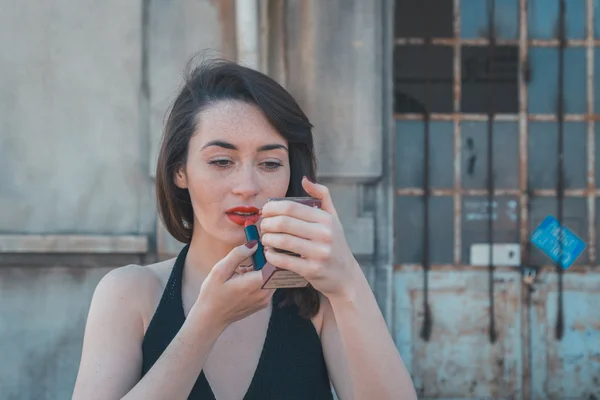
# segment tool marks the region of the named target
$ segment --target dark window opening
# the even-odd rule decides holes
[[[461,111],[465,113],[518,113],[519,108],[518,99],[518,62],[519,52],[517,46],[500,46],[492,48],[488,47],[462,47],[461,52],[461,72],[462,78]]]
[[[400,38],[410,37],[415,38],[425,37],[428,35],[433,38],[449,38],[453,37],[453,2],[450,0],[398,0],[395,5],[395,37]]]
[[[394,113],[454,113],[454,50],[452,46],[431,45],[414,45],[396,45],[394,55]],[[460,113],[519,113],[518,77],[519,71],[519,55],[518,46],[506,46],[462,46],[461,51],[461,88]],[[414,0],[398,0],[396,4],[396,37],[434,38],[439,37],[451,38],[453,34],[452,27],[452,1]]]
[[[394,84],[395,88],[394,92],[395,104],[394,108],[396,113],[423,113],[426,109],[430,112],[443,112],[450,113],[453,109],[453,70],[452,65],[453,49],[449,47],[398,46],[395,52]]]

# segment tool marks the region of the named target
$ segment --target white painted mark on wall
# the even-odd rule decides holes
[[[504,204],[502,204],[498,201],[489,202],[486,198],[481,200],[466,200],[464,204],[464,215],[466,221],[486,221],[491,218],[494,221],[498,220],[500,215],[503,215],[511,221],[515,223],[518,219],[518,204],[516,200],[509,200]],[[502,208],[506,208],[503,211]]]
[[[519,266],[521,262],[520,244],[516,243],[496,243],[491,246],[487,243],[477,243],[470,246],[470,264],[476,266],[489,266],[490,262],[490,251],[491,249],[492,265],[497,266]]]
[[[466,221],[483,221],[491,219],[496,221],[498,217],[496,210],[498,205],[497,201],[492,201],[491,203],[487,200],[468,200],[464,202],[465,217]],[[492,210],[490,213],[490,208]]]

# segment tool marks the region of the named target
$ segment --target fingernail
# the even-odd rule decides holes
[[[253,240],[245,244],[246,247],[250,249],[254,248],[257,244],[258,242],[257,240]]]

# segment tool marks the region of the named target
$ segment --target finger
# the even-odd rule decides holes
[[[263,235],[262,241],[269,250],[274,249],[285,250],[304,256],[310,254],[311,247],[311,243],[306,239],[287,234],[277,233],[267,233]]]
[[[228,280],[235,272],[239,265],[249,258],[256,251],[258,242],[255,240],[248,243],[236,247],[228,253],[228,255],[217,263],[212,269],[211,274],[213,274],[222,282]]]
[[[337,215],[329,190],[326,186],[320,184],[314,183],[305,176],[304,176],[302,181],[302,185],[305,190],[310,196],[322,201],[321,209],[333,215]]]
[[[288,270],[297,274],[304,277],[304,276],[308,270],[309,261],[305,259],[277,252],[273,250],[268,250],[265,254],[267,261],[273,265],[283,269]]]
[[[299,237],[317,241],[322,240],[328,240],[330,237],[328,230],[325,226],[321,224],[308,222],[295,218],[284,215],[275,216],[266,218],[262,221],[262,234],[271,233],[287,233]]]
[[[254,224],[257,228],[260,237],[262,227],[261,229],[261,227],[263,218],[262,215]],[[262,209],[261,212],[262,214]]]
[[[269,293],[264,293],[264,289],[261,288],[264,284],[264,279],[261,271],[256,271],[252,269],[246,273],[242,274],[234,275],[231,279],[224,283],[224,285],[228,285],[230,289],[234,290],[244,297],[249,302],[254,302],[266,295]]]
[[[284,215],[308,222],[317,223],[322,223],[331,218],[331,214],[323,210],[316,207],[310,207],[304,204],[303,204],[289,200],[283,200],[277,201],[268,202],[263,208],[263,220],[269,217]]]
[[[251,263],[250,265],[241,267],[241,269],[242,273],[246,273],[254,270],[254,267]]]
[[[292,235],[277,233],[267,233],[263,235],[262,242],[266,244],[269,248],[273,248],[290,251],[306,258],[311,258],[318,259],[328,257],[327,250],[329,248],[317,242],[312,241]]]
[[[241,265],[236,268],[235,272],[241,275],[250,271],[254,269],[252,264],[248,265]]]

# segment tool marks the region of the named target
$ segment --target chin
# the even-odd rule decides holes
[[[225,232],[217,239],[233,247],[241,245],[247,242],[245,234],[243,230],[237,229],[236,231]]]
[[[219,243],[226,246],[235,247],[243,244],[247,242],[243,227],[236,226],[230,220],[224,219],[226,220],[211,221],[204,224],[198,223],[199,226],[203,226],[203,233],[210,237],[209,241],[216,244]]]

